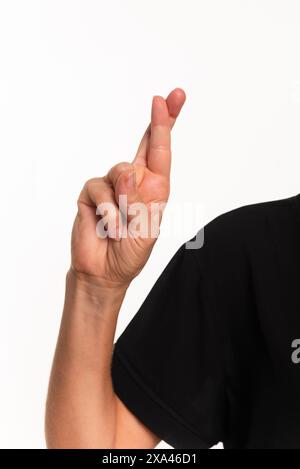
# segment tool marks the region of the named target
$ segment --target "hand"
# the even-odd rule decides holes
[[[132,163],[119,163],[110,170],[106,176],[89,180],[84,186],[78,200],[78,212],[75,219],[72,234],[72,270],[78,278],[95,285],[107,287],[122,286],[127,287],[133,278],[141,271],[149,256],[157,236],[132,236],[132,224],[134,216],[130,209],[136,203],[143,203],[146,209],[144,213],[149,221],[151,214],[151,203],[165,204],[168,200],[170,183],[171,149],[171,130],[185,101],[185,92],[180,89],[175,89],[169,95],[166,100],[158,95],[153,98],[151,113],[151,122],[145,132]],[[108,202],[112,208],[107,217],[103,212],[102,222],[106,219],[112,221],[106,225],[108,237],[100,238],[97,234],[96,229],[97,223],[101,223],[101,217],[96,214],[96,208]],[[127,196],[127,206],[126,215],[120,204],[120,196]],[[128,217],[124,225],[124,215]],[[127,229],[127,237],[122,235]],[[111,229],[115,226],[116,230]]]

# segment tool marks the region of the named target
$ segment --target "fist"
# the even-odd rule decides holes
[[[185,92],[177,88],[171,92],[167,98],[156,96],[152,99],[151,121],[142,138],[135,156],[132,162],[123,162],[116,165],[103,177],[95,178],[86,182],[78,199],[78,210],[72,232],[72,269],[78,278],[103,287],[128,286],[131,281],[141,270],[147,261],[158,235],[163,209],[169,197],[170,185],[171,150],[171,130],[185,101]]]

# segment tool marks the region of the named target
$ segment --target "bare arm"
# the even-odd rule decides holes
[[[134,416],[116,396],[113,389],[110,369],[114,338],[119,311],[131,280],[138,274],[148,259],[155,241],[151,239],[118,238],[119,232],[105,239],[99,239],[96,235],[97,218],[94,210],[102,203],[109,201],[115,205],[116,217],[119,209],[118,195],[127,194],[129,204],[138,201],[149,205],[152,200],[166,202],[169,192],[170,145],[169,133],[186,97],[181,90],[174,90],[167,99],[157,98],[153,101],[151,124],[145,133],[133,163],[123,163],[111,169],[107,176],[89,181],[84,187],[78,201],[78,213],[74,224],[72,236],[72,266],[67,274],[65,301],[60,330],[50,379],[46,410],[46,439],[48,448],[154,448],[160,440]]]
[[[119,310],[125,294],[125,289],[117,289],[113,291],[104,291],[95,287],[94,289],[78,280],[71,269],[66,278],[66,297],[61,326],[50,382],[46,422],[46,434],[48,447],[59,448],[139,448],[152,448],[160,441],[133,416],[116,396],[113,391],[110,372],[110,367],[114,336]]]

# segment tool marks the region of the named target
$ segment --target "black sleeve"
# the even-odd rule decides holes
[[[205,245],[199,250],[187,249],[185,243],[175,254],[157,281],[139,310],[115,344],[112,360],[112,378],[115,392],[128,408],[151,430],[159,437],[175,448],[184,449],[208,448],[223,440],[226,409],[224,382],[224,368],[222,362],[222,336],[220,324],[216,315],[212,277],[213,273],[206,257]]]

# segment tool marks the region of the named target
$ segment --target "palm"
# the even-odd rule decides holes
[[[128,236],[118,240],[107,237],[102,239],[97,236],[95,227],[99,217],[95,213],[95,209],[105,198],[102,194],[106,193],[106,200],[113,201],[118,205],[120,195],[126,195],[128,199],[128,206],[138,200],[150,208],[151,203],[166,203],[169,195],[169,180],[171,155],[170,142],[170,131],[184,102],[184,93],[174,89],[165,102],[162,97],[153,102],[151,124],[146,131],[140,145],[133,163],[123,163],[113,167],[105,178],[92,180],[88,189],[84,189],[78,202],[79,211],[74,224],[72,236],[72,263],[75,269],[82,274],[92,276],[106,283],[127,283],[140,272],[150,254],[155,241],[155,238],[135,238]],[[134,172],[136,183],[133,189],[128,187],[128,174]],[[101,183],[105,189],[101,192],[98,188]]]

